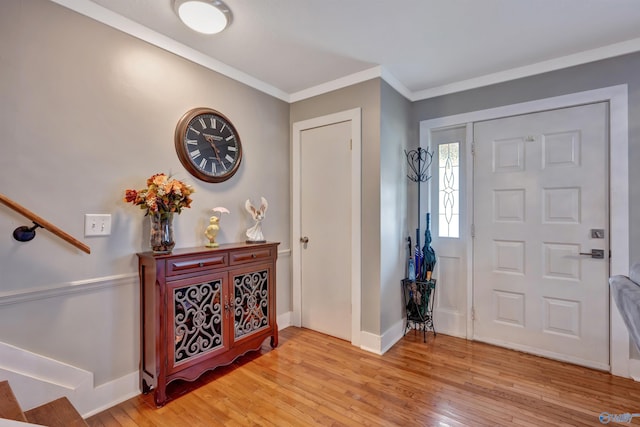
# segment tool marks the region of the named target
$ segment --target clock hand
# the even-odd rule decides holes
[[[211,143],[212,142],[211,140],[221,141],[223,139],[222,136],[211,135],[203,133],[202,135],[207,139],[207,141]]]
[[[222,166],[225,170],[226,171],[227,169],[222,160],[220,156],[220,152],[218,148],[216,147],[215,142],[215,136],[206,134],[202,134],[207,142],[209,142],[213,149],[217,159]],[[221,140],[222,140],[222,137],[217,137]]]

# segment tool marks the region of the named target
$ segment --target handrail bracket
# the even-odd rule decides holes
[[[31,227],[25,226],[21,226],[17,228],[13,231],[13,236],[15,240],[22,242],[26,242],[31,240],[35,237],[37,228],[44,228],[43,226],[35,222],[32,223],[35,224]]]

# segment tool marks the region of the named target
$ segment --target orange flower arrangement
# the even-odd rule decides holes
[[[126,189],[125,194],[124,201],[138,206],[145,211],[145,215],[152,213],[158,213],[162,214],[173,213],[179,214],[183,208],[189,208],[192,200],[189,196],[195,191],[192,187],[163,173],[152,175],[147,181],[147,188],[139,190]]]

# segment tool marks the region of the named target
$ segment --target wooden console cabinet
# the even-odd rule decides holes
[[[139,262],[141,318],[141,355],[140,380],[142,392],[147,393],[153,389],[156,406],[163,406],[167,399],[166,385],[177,379],[193,381],[206,371],[228,364],[249,351],[259,349],[266,338],[270,336],[272,348],[278,345],[278,331],[276,321],[276,278],[277,243],[238,244],[221,244],[219,248],[205,248],[177,249],[170,254],[138,253]]]

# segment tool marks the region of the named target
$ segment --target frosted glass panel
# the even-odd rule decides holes
[[[439,237],[459,238],[459,154],[460,142],[453,142],[439,145],[438,152],[439,182],[439,224],[438,233]]]

